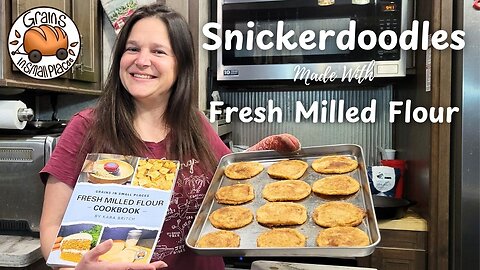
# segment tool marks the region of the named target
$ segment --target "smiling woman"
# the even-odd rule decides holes
[[[80,112],[73,116],[63,133],[50,160],[41,173],[42,179],[47,181],[41,224],[41,239],[44,256],[48,256],[78,176],[87,153],[112,153],[156,159],[178,160],[181,164],[166,218],[152,256],[152,263],[146,264],[118,263],[112,264],[98,259],[113,246],[113,241],[104,241],[86,253],[76,266],[76,270],[91,269],[151,269],[168,267],[178,270],[224,270],[223,258],[219,256],[204,256],[196,254],[186,247],[186,237],[209,187],[215,169],[221,157],[232,152],[226,146],[197,106],[195,83],[197,77],[193,39],[186,21],[178,13],[163,5],[156,3],[138,8],[130,17],[119,33],[112,55],[112,65],[102,93],[95,107]],[[118,202],[107,202],[107,206],[98,204],[98,210],[121,212],[124,220],[131,221],[137,208],[130,203],[134,198],[126,198]],[[116,166],[108,165],[105,171],[116,174]],[[145,200],[145,204],[154,206],[164,202]],[[289,138],[288,143],[299,147],[299,140]],[[118,203],[132,207],[117,207]],[[139,184],[143,185],[142,180],[138,179]]]
[[[83,161],[87,153],[98,152],[140,156],[148,158],[177,160],[184,164],[193,164],[180,169],[178,183],[183,183],[174,186],[173,197],[158,245],[153,252],[152,264],[108,264],[97,259],[112,247],[111,241],[105,241],[85,254],[75,269],[154,269],[169,266],[175,269],[208,269],[219,270],[224,268],[223,258],[219,257],[207,257],[194,254],[185,248],[185,238],[208,188],[211,177],[220,157],[230,152],[203,115],[196,107],[195,93],[196,69],[193,41],[188,25],[181,15],[160,3],[139,7],[130,17],[118,35],[112,55],[112,64],[104,89],[95,107],[75,114],[64,131],[54,154],[41,174],[44,179],[48,178],[41,224],[41,238],[44,257],[48,256]],[[129,211],[136,208],[126,207],[116,207],[114,211]],[[114,207],[109,204],[98,207]],[[125,218],[133,217],[126,212]],[[151,202],[152,206],[160,202]]]
[[[140,20],[132,29],[132,32],[126,43],[125,50],[120,62],[120,77],[124,87],[135,98],[140,99],[147,97],[156,96],[159,102],[163,102],[168,101],[169,92],[175,81],[177,76],[176,67],[176,58],[171,47],[170,39],[168,33],[165,23],[153,17]]]

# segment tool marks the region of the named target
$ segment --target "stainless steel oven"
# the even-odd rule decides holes
[[[1,206],[0,217],[0,233],[14,234],[17,233],[38,233],[39,229],[39,223],[42,209],[44,190],[44,186],[39,177],[39,172],[44,166],[49,159],[59,137],[57,133],[56,135],[22,135],[0,136],[0,202]]]
[[[327,69],[329,73],[341,74],[347,69],[353,69],[370,66],[375,77],[390,77],[405,76],[410,55],[400,47],[395,37],[400,37],[401,33],[407,29],[413,18],[413,0],[217,0],[217,21],[221,28],[217,30],[216,39],[221,45],[217,50],[217,80],[289,80],[298,75],[297,70],[303,67],[313,73],[324,74]]]

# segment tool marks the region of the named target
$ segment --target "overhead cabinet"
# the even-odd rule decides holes
[[[93,94],[99,94],[101,91],[102,80],[101,75],[101,56],[102,52],[101,48],[102,14],[100,1],[94,0],[77,1],[73,0],[15,0],[11,1],[0,1],[0,7],[1,23],[3,26],[0,30],[0,35],[5,42],[1,42],[3,47],[0,54],[0,59],[2,63],[0,67],[0,86],[56,91],[70,93]],[[78,57],[74,63],[69,63],[69,69],[66,73],[59,77],[51,79],[37,79],[26,75],[19,70],[13,63],[9,54],[11,54],[7,42],[9,33],[16,19],[26,11],[37,7],[51,7],[62,11],[72,19],[78,30],[80,38],[79,45]],[[42,57],[40,52],[40,56],[34,54],[33,57]],[[47,25],[49,20],[44,20]],[[19,47],[25,44],[18,44]],[[19,42],[24,42],[20,38]],[[37,21],[36,26],[40,25]]]

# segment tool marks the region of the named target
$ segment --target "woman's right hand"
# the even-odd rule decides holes
[[[168,266],[165,262],[161,261],[153,262],[148,264],[136,263],[107,262],[99,260],[99,257],[104,254],[112,248],[113,244],[113,240],[107,240],[97,245],[95,248],[94,248],[86,253],[85,254],[75,268],[77,270],[136,270],[153,270],[167,267]]]
[[[294,136],[290,134],[285,133],[281,134],[271,135],[266,137],[257,143],[246,150],[247,151],[271,150],[274,150],[281,153],[289,153],[299,151],[301,147],[300,141]]]

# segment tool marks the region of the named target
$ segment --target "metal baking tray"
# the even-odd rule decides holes
[[[327,257],[362,257],[370,255],[380,241],[380,236],[367,176],[363,152],[361,146],[350,144],[306,147],[295,153],[287,154],[281,154],[275,151],[262,151],[235,153],[224,156],[220,161],[204,200],[201,206],[186,240],[187,245],[196,253],[204,255],[237,256],[304,256]],[[242,205],[252,210],[255,218],[257,208],[268,202],[262,196],[262,189],[266,184],[282,180],[272,179],[267,173],[267,168],[275,162],[288,159],[299,159],[307,162],[309,166],[306,172],[300,179],[311,185],[315,181],[328,175],[315,172],[311,167],[312,161],[326,155],[345,155],[357,160],[359,165],[357,169],[347,174],[359,181],[361,188],[355,195],[336,197],[320,197],[312,192],[308,197],[298,202],[304,205],[307,209],[308,220],[302,225],[288,227],[297,229],[307,237],[306,247],[284,248],[260,248],[256,246],[256,239],[262,233],[270,229],[261,225],[255,220],[247,226],[233,231],[240,235],[240,246],[236,248],[199,248],[194,246],[199,238],[207,233],[219,230],[207,220],[210,213],[226,205],[218,204],[214,198],[216,191],[221,187],[241,183],[249,183],[254,186],[255,200]],[[352,203],[366,210],[367,216],[358,227],[369,236],[371,245],[362,247],[317,247],[316,242],[316,237],[323,228],[316,224],[311,217],[314,209],[319,205],[331,200],[340,200]],[[232,163],[241,161],[257,161],[264,165],[265,169],[259,175],[247,180],[232,180],[223,175],[225,167]]]
[[[376,270],[373,268],[356,267],[344,266],[322,265],[317,264],[313,264],[293,263],[287,262],[269,261],[259,260],[253,262],[251,266],[251,270],[273,270],[271,269],[280,270]]]

